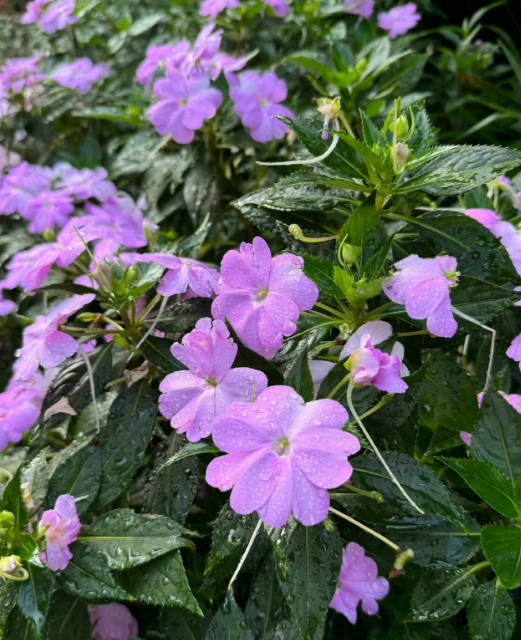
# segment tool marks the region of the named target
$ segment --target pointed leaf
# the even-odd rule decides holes
[[[145,341],[142,346],[143,353],[150,364],[163,373],[168,374],[177,371],[186,369],[186,367],[173,356],[170,350],[173,343],[170,339],[153,336],[149,336]]]
[[[254,640],[253,632],[249,628],[242,612],[235,600],[233,592],[228,592],[226,599],[213,619],[204,640]]]
[[[29,563],[26,566],[29,575],[29,579],[23,582],[17,594],[17,604],[23,614],[31,623],[36,638],[41,638],[42,636],[49,609],[54,586],[54,580],[52,572],[46,567],[38,567]]]
[[[509,593],[501,585],[497,579],[495,582],[490,582],[480,585],[473,594],[467,606],[468,624],[473,640],[509,640],[513,636],[516,620],[516,609]]]
[[[77,597],[70,596],[61,592],[56,592],[52,600],[48,617],[47,630],[47,636],[53,640],[90,640],[92,633],[91,629],[92,627],[90,617],[85,602]]]
[[[421,578],[413,592],[411,603],[411,617],[414,622],[427,622],[443,620],[452,616],[459,612],[472,594],[477,585],[473,567],[461,569],[443,569]]]
[[[499,579],[503,587],[507,589],[514,589],[521,586],[521,528],[517,526],[507,526],[491,525],[483,528],[481,533],[482,547],[485,555]]]
[[[314,385],[309,365],[308,353],[306,349],[304,349],[298,359],[291,368],[284,384],[291,387],[304,399],[305,402],[311,402],[314,398]]]

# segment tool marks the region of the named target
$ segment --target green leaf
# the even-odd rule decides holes
[[[328,295],[338,298],[344,298],[341,290],[335,280],[334,268],[334,264],[328,260],[309,254],[304,254],[304,272],[318,287],[320,291]]]
[[[163,373],[168,374],[177,371],[187,369],[184,365],[172,356],[170,349],[173,343],[170,339],[153,336],[149,336],[142,345],[142,350],[145,357],[151,365],[155,367]]]
[[[56,469],[50,480],[46,501],[51,509],[60,495],[69,494],[75,498],[78,515],[85,513],[94,501],[101,485],[101,470],[102,466],[100,449],[91,445],[87,445],[75,453]]]
[[[503,284],[511,282],[517,282],[518,277],[510,257],[501,243],[491,232],[478,222],[469,217],[462,214],[456,214],[440,215],[418,218],[411,218],[410,223],[431,250],[433,255],[438,255],[443,252],[458,259],[458,270],[462,275],[476,278],[481,281],[490,279],[494,285]],[[456,292],[457,286],[451,293]]]
[[[480,585],[474,592],[467,606],[467,616],[469,628],[473,640],[509,640],[513,636],[516,620],[516,609],[509,593],[501,587],[499,580]]]
[[[56,592],[53,597],[50,609],[48,616],[46,633],[49,640],[91,640],[92,628],[89,614],[85,603],[80,598],[70,596],[62,592]]]
[[[162,515],[136,514],[130,509],[123,508],[112,511],[96,519],[92,525],[84,528],[78,539],[102,555],[111,569],[118,570],[128,569],[145,563],[169,552],[184,547],[193,546],[192,542],[182,537],[186,530],[182,526]]]
[[[488,324],[519,300],[519,294],[512,290],[480,279],[460,276],[458,287],[451,290],[451,300],[452,306],[461,312],[483,324]],[[460,330],[469,333],[484,330],[463,318],[456,316]]]
[[[411,617],[414,622],[427,622],[443,620],[456,614],[462,609],[478,584],[474,575],[474,567],[458,569],[441,569],[420,579],[413,592],[411,602]]]
[[[339,535],[329,533],[322,524],[314,526],[304,526],[299,523],[290,534],[278,541],[274,548],[277,558],[277,573],[280,585],[296,622],[300,628],[304,640],[317,640],[322,639],[329,604],[335,592],[342,561],[342,541]]]
[[[356,209],[343,226],[337,240],[337,248],[345,243],[352,244],[362,249],[358,262],[362,274],[372,279],[377,275],[377,271],[373,268],[369,268],[372,259],[379,254],[382,248],[386,246],[387,234],[383,223],[376,209],[373,196],[366,200]]]
[[[245,612],[245,615],[250,627],[254,632],[256,636],[259,640],[265,640],[273,629],[283,621],[283,609],[280,605],[283,600],[283,595],[277,579],[276,570],[273,555],[269,554],[260,567],[254,578]]]
[[[433,516],[444,518],[461,529],[466,530],[467,526],[460,509],[455,502],[449,490],[434,474],[428,467],[411,457],[397,452],[387,452],[382,454],[390,468],[414,502],[425,512]],[[378,491],[384,498],[383,508],[384,512],[390,507],[395,507],[395,515],[390,518],[389,525],[394,520],[398,521],[402,519],[410,522],[411,518],[425,520],[408,502],[388,476],[385,470],[374,454],[368,454],[350,460],[354,470],[352,481],[358,486],[369,491]],[[376,516],[380,505],[375,505],[374,510]]]
[[[292,364],[299,356],[303,349],[308,349],[308,352],[326,338],[334,325],[338,324],[336,320],[332,320],[310,316],[301,315],[297,323],[297,327],[296,331],[292,336],[285,339],[282,349],[278,351],[275,357],[275,362],[282,362]]]
[[[129,598],[129,596],[116,581],[103,557],[90,545],[76,541],[70,548],[73,555],[66,568],[59,573],[57,580],[59,587],[73,596],[85,599],[106,599],[115,601]]]
[[[507,526],[491,525],[483,528],[481,532],[481,539],[483,551],[500,581],[502,586],[508,589],[514,589],[521,586],[521,529],[517,526]]]
[[[38,640],[38,639],[34,632],[31,621],[25,618],[19,607],[12,610],[7,621],[6,629],[2,640]]]
[[[234,362],[234,367],[248,367],[263,372],[266,376],[270,385],[280,385],[284,383],[284,378],[282,374],[275,365],[258,354],[246,347],[240,340],[231,324],[226,319],[226,324],[230,333],[230,336],[237,345],[238,350],[236,358]]]
[[[99,506],[106,506],[115,500],[130,484],[137,470],[142,466],[147,446],[152,436],[158,407],[157,402],[157,392],[153,391],[146,381],[140,381],[133,385],[116,398],[111,407],[106,427],[102,430],[100,440],[102,467],[102,481],[98,500]]]
[[[209,615],[204,617],[190,613],[186,609],[176,608],[163,608],[160,615],[161,625],[165,638],[175,638],[175,640],[204,640],[210,621]]]
[[[16,605],[17,593],[21,583],[10,580],[12,581],[5,581],[2,588],[0,591],[0,628],[3,628],[11,612]]]
[[[209,317],[211,314],[211,300],[206,298],[195,298],[176,303],[173,307],[164,313],[161,317],[156,326],[158,330],[168,333],[183,335],[191,331],[199,320],[204,317]]]
[[[197,601],[194,597],[190,588],[179,551],[175,551],[145,564],[118,574],[119,582],[132,596],[145,603],[160,606],[176,606],[185,608],[194,613],[203,614]]]
[[[34,291],[35,294],[38,293],[54,292],[54,291],[71,293],[79,295],[89,294],[93,294],[97,295],[100,293],[95,289],[89,287],[77,284],[69,281],[59,283],[51,284],[41,287]]]
[[[54,585],[53,573],[46,567],[38,567],[29,563],[26,566],[29,575],[29,579],[23,582],[18,591],[17,598],[17,604],[23,614],[31,623],[36,638],[41,638],[49,609]]]
[[[222,561],[230,556],[230,555],[244,550],[250,540],[258,521],[258,516],[254,514],[246,516],[242,516],[234,512],[228,503],[223,507],[218,516],[212,536],[212,545],[207,560],[205,572],[209,572]]]
[[[507,480],[503,474],[489,463],[477,460],[461,459],[440,458],[445,464],[459,474],[475,493],[481,497],[488,505],[509,519],[518,517],[518,510],[515,503],[513,487]]]
[[[521,474],[521,415],[497,392],[490,390],[485,394],[473,434],[471,449],[472,457],[490,463],[504,474],[514,488],[517,477]]]
[[[308,354],[307,350],[304,349],[298,359],[291,368],[284,384],[291,387],[304,399],[305,402],[311,402],[314,398],[314,385],[309,365]]]
[[[458,432],[463,431],[472,432],[474,423],[478,413],[477,392],[471,377],[455,362],[454,358],[431,350],[428,354],[428,359],[423,369],[424,379],[420,386],[419,398],[420,414],[420,423],[435,431],[440,425],[447,429],[453,430]]]
[[[489,182],[496,177],[521,165],[521,153],[510,149],[491,146],[474,146],[455,149],[452,153],[446,154],[433,160],[426,164],[412,177],[406,176],[406,181],[401,183],[394,189],[394,193],[409,193],[414,190],[420,190],[433,195],[452,195],[466,192]]]
[[[359,110],[362,126],[365,143],[370,147],[376,145],[380,145],[382,148],[387,145],[385,140],[379,129],[375,126],[362,109]]]
[[[224,602],[210,624],[205,640],[254,640],[254,636],[248,625],[242,612],[236,602],[232,591],[229,591]]]
[[[22,532],[26,527],[29,521],[29,516],[22,496],[21,483],[21,468],[19,468],[6,487],[3,496],[3,509],[14,514],[15,518],[15,526],[19,532]]]
[[[221,453],[220,449],[214,445],[203,441],[192,443],[187,443],[181,448],[170,458],[162,465],[165,467],[191,457],[203,454]]]

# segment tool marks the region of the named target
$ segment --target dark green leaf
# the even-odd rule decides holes
[[[359,110],[362,124],[364,139],[366,143],[369,147],[373,147],[375,145],[379,145],[383,148],[386,144],[385,140],[379,129],[375,126],[362,109]]]
[[[332,262],[323,258],[305,253],[304,258],[304,272],[318,287],[320,291],[328,295],[339,298],[344,298],[341,290],[335,281],[334,272],[334,266]]]
[[[314,526],[305,526],[298,524],[286,538],[278,541],[274,548],[277,556],[277,573],[280,585],[296,622],[300,627],[304,640],[320,640],[323,636],[328,606],[335,592],[342,561],[342,541],[339,535],[329,533],[322,524]]]
[[[207,214],[218,208],[220,197],[220,193],[216,168],[215,164],[210,162],[206,163],[199,161],[192,167],[184,178],[183,187],[183,195],[186,207],[194,226],[199,226]]]
[[[160,606],[174,606],[186,608],[193,613],[203,614],[190,588],[179,550],[142,565],[119,573],[119,580],[121,584],[132,596],[145,603]]]
[[[172,457],[165,461],[163,466],[165,467],[169,465],[174,464],[191,457],[203,454],[221,453],[220,449],[214,445],[203,441],[192,443],[187,443],[175,453]]]
[[[106,428],[102,430],[100,440],[102,467],[102,481],[98,500],[99,506],[106,506],[115,500],[129,485],[136,472],[143,463],[144,456],[153,431],[158,408],[157,401],[157,393],[153,391],[146,381],[140,381],[132,386],[117,397],[111,406]]]
[[[99,448],[88,444],[75,453],[61,464],[56,470],[51,478],[46,499],[48,507],[52,508],[60,495],[69,494],[75,497],[77,510],[79,515],[86,512],[95,499],[101,485],[101,452]]]
[[[247,623],[241,610],[236,603],[233,592],[228,592],[226,599],[213,619],[204,640],[254,640],[254,636]]]
[[[41,638],[49,609],[54,585],[53,573],[46,567],[38,567],[29,563],[26,566],[29,575],[29,579],[23,582],[18,591],[17,598],[17,604],[23,614],[31,623],[36,637]]]
[[[3,496],[3,509],[14,514],[15,518],[15,526],[19,532],[23,531],[26,527],[29,521],[29,516],[22,496],[21,483],[21,467],[18,470],[6,486]]]
[[[177,608],[163,608],[161,611],[161,627],[164,632],[166,638],[178,640],[204,640],[206,632],[210,622],[210,616],[203,617],[191,613],[185,609]]]
[[[87,544],[76,542],[70,547],[73,557],[69,562],[65,570],[61,571],[57,579],[59,587],[72,595],[84,599],[107,599],[115,601],[129,598],[128,594],[123,590],[116,581],[103,557],[93,548]]]
[[[85,286],[74,283],[69,281],[59,283],[46,285],[36,290],[34,293],[41,293],[52,292],[54,291],[71,293],[79,295],[89,294],[93,294],[98,295],[98,291],[90,287]]]
[[[80,598],[70,596],[61,592],[56,592],[52,600],[50,610],[48,616],[48,622],[46,632],[46,638],[49,640],[90,640],[92,635],[90,617],[85,603]]]
[[[508,518],[516,518],[518,514],[514,497],[514,491],[512,486],[501,472],[494,467],[489,463],[478,460],[441,458],[444,463],[460,475],[473,490],[478,495],[495,510]]]
[[[78,539],[102,555],[111,569],[118,570],[129,569],[149,561],[159,556],[182,547],[193,546],[192,542],[182,537],[186,530],[177,523],[164,516],[159,515],[135,514],[131,509],[117,509],[96,519],[93,524],[83,529]]]
[[[20,582],[10,581],[5,581],[0,591],[0,628],[3,628],[11,612],[16,605],[17,595],[20,586]]]
[[[284,383],[284,379],[282,374],[275,365],[258,354],[246,347],[240,340],[230,323],[226,321],[231,337],[238,347],[237,355],[234,363],[234,367],[248,367],[263,372],[266,376],[270,385],[279,385]]]
[[[483,551],[486,557],[499,579],[503,587],[507,589],[514,589],[521,586],[521,528],[517,526],[507,526],[491,525],[483,528],[481,532],[481,539]]]
[[[270,633],[277,625],[283,621],[283,595],[277,580],[275,563],[272,554],[269,554],[260,567],[253,582],[245,612],[245,615],[250,627],[255,633],[258,640],[266,640]]]
[[[305,348],[290,370],[288,375],[285,381],[285,385],[292,387],[307,403],[314,399],[314,385],[310,369],[307,350]]]
[[[2,640],[37,640],[37,637],[34,632],[31,621],[29,619],[25,618],[19,607],[17,607],[11,611],[8,619],[5,632]]]
[[[206,572],[210,571],[220,562],[234,553],[244,550],[250,540],[258,521],[258,516],[254,514],[246,516],[242,516],[234,512],[228,504],[223,507],[219,514],[213,532],[211,549],[207,559]]]
[[[179,334],[183,335],[191,331],[195,326],[198,320],[204,317],[209,317],[211,314],[211,300],[204,298],[195,298],[176,303],[173,307],[164,313],[161,317],[156,326],[157,329],[166,333]]]
[[[451,291],[451,301],[454,308],[482,324],[488,324],[519,300],[518,294],[514,291],[477,278],[472,278],[462,275],[459,280],[459,285]],[[456,315],[456,319],[461,330],[467,333],[476,332],[483,332],[482,328]]]
[[[421,578],[413,592],[411,603],[411,612],[412,620],[416,622],[427,622],[441,620],[451,617],[461,610],[478,584],[473,573],[473,567],[458,569],[443,569]]]
[[[166,338],[162,338],[154,336],[149,336],[142,345],[142,350],[144,355],[151,365],[159,369],[162,373],[169,374],[173,372],[186,369],[184,365],[171,355],[171,351],[172,341]]]
[[[495,582],[490,582],[480,585],[474,592],[467,606],[467,614],[469,629],[474,640],[509,640],[513,636],[516,620],[516,609],[508,591],[502,588],[500,583],[497,579]]]
[[[275,362],[293,363],[298,357],[303,349],[311,350],[327,337],[332,327],[339,322],[331,320],[302,315],[297,322],[297,331],[290,337],[285,339],[282,349],[275,355]]]
[[[485,462],[489,462],[503,473],[514,487],[517,478],[521,473],[521,416],[501,395],[491,390],[485,394],[473,434],[471,449],[472,456]]]

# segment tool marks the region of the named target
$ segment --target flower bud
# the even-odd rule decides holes
[[[303,232],[300,226],[296,224],[291,224],[288,229],[292,236],[297,240],[301,240],[304,236]]]
[[[0,514],[0,538],[5,539],[8,535],[15,525],[15,517],[13,513],[6,511],[2,511]]]
[[[45,230],[42,235],[45,242],[54,242],[56,239],[56,233],[51,229],[45,229]]]
[[[391,156],[393,161],[393,169],[396,175],[400,175],[405,169],[407,164],[412,156],[411,150],[405,145],[401,143],[397,143],[393,148],[391,152]]]
[[[357,62],[356,66],[356,70],[359,74],[363,74],[366,70],[368,65],[368,61],[367,58],[362,58]]]
[[[114,335],[113,338],[114,343],[122,348],[126,349],[127,350],[131,350],[131,346],[130,345],[126,339],[120,335]]]
[[[13,574],[18,571],[19,567],[23,567],[19,556],[11,555],[11,556],[0,557],[0,573],[9,575]]]
[[[132,265],[134,266],[129,267],[126,272],[126,276],[127,282],[132,283],[136,283],[139,278],[141,274],[138,266],[136,265]]]
[[[331,533],[337,533],[338,531],[335,522],[329,517],[325,519],[323,523],[326,530]]]
[[[352,266],[356,261],[360,255],[362,251],[361,247],[356,246],[351,244],[343,244],[341,252],[342,252],[342,259],[345,264]]]
[[[90,312],[87,312],[80,314],[76,318],[81,322],[93,322],[97,318],[98,314]]]
[[[403,139],[407,134],[409,130],[409,122],[405,114],[401,114],[397,120],[390,125],[390,129],[394,134],[395,132],[398,139]]]

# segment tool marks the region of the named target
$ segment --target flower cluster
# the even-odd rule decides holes
[[[93,64],[89,58],[84,57],[75,60],[74,62],[60,65],[57,69],[51,76],[52,80],[63,86],[77,90],[81,94],[85,94],[91,91],[93,85],[102,79],[106,78],[110,73],[109,67],[105,64]]]
[[[74,14],[75,6],[75,0],[32,0],[27,6],[26,10],[21,19],[22,24],[28,24],[37,22],[42,30],[48,34],[54,34],[56,31],[65,29],[68,26],[76,23],[77,18]]]
[[[209,16],[212,21],[222,12],[227,9],[235,9],[241,6],[240,0],[203,0],[200,7],[200,15],[205,16]],[[289,4],[284,0],[262,0],[264,4],[272,8],[274,15],[280,18],[285,17],[289,10]]]

